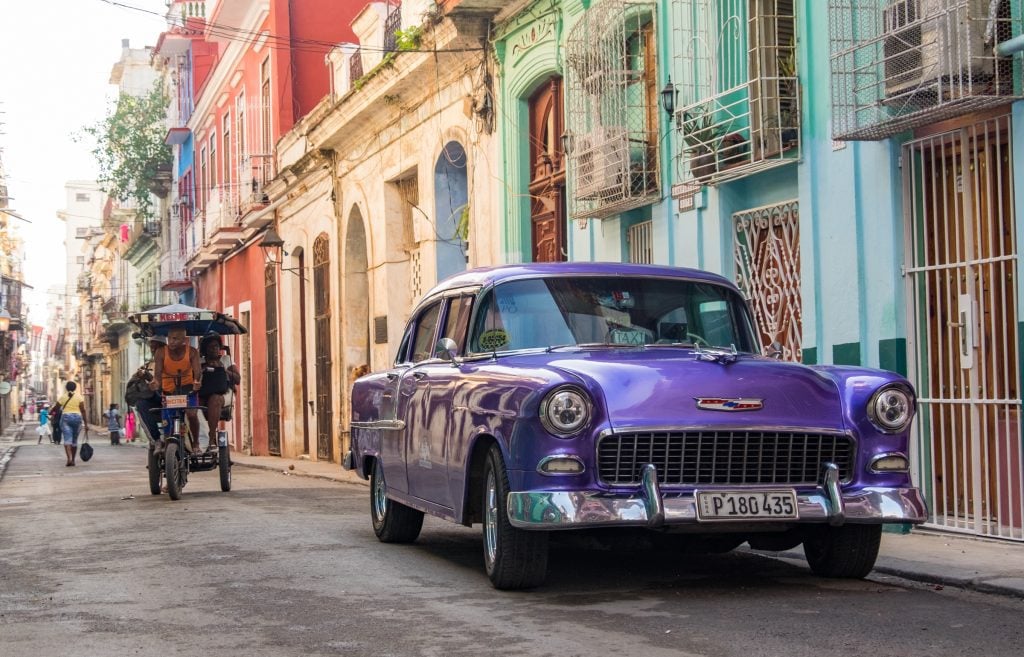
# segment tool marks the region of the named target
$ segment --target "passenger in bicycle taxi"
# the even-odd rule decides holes
[[[173,328],[168,333],[166,347],[161,348],[154,355],[154,378],[150,388],[161,391],[165,395],[188,394],[200,390],[202,377],[201,362],[198,350],[188,344],[188,338],[184,328]],[[185,411],[191,439],[190,443],[185,446],[190,451],[198,451],[199,421],[196,409],[189,409]]]
[[[217,431],[224,403],[224,396],[230,388],[240,382],[240,374],[236,366],[230,362],[230,358],[225,358],[225,348],[220,335],[213,333],[204,337],[200,343],[200,352],[202,356],[202,385],[199,391],[200,405],[205,407],[204,413],[207,420],[209,431],[209,450],[217,450]]]

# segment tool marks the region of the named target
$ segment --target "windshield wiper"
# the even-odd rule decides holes
[[[563,345],[552,345],[544,350],[549,353],[558,349],[596,349],[600,347],[632,347],[636,345],[619,345],[609,342],[579,342]]]

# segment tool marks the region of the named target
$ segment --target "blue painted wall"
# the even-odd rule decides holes
[[[435,165],[434,180],[436,229],[436,259],[437,277],[439,281],[464,270],[466,266],[466,243],[455,233],[463,211],[468,202],[467,156],[461,144],[449,141],[445,146]]]

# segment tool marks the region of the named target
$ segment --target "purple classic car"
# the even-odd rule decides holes
[[[563,263],[510,266],[470,271],[448,279],[431,291],[413,312],[391,369],[359,378],[352,389],[352,447],[344,466],[371,480],[371,517],[375,533],[382,542],[411,542],[420,534],[424,512],[467,525],[482,523],[485,571],[498,589],[537,587],[545,578],[549,532],[585,528],[640,528],[721,551],[748,542],[754,549],[787,550],[802,543],[813,573],[831,577],[863,577],[874,567],[883,523],[920,523],[926,518],[925,505],[908,472],[908,432],[915,410],[915,394],[906,379],[889,372],[852,367],[800,365],[760,354],[749,308],[736,287],[722,277],[697,270],[609,263]]]

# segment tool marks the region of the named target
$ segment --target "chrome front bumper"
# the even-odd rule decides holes
[[[638,526],[656,527],[699,523],[694,493],[662,494],[653,464],[643,468],[640,494],[627,496],[581,491],[546,491],[510,492],[508,498],[508,516],[512,525],[519,528],[552,530],[591,527]],[[876,524],[887,523],[921,523],[927,519],[927,509],[919,489],[870,487],[842,495],[838,482],[838,470],[829,465],[825,471],[823,484],[815,492],[797,494],[797,519],[781,520],[763,519],[734,521],[741,524],[754,523],[827,523],[840,526],[843,522]],[[713,524],[721,525],[733,522],[717,520]]]

